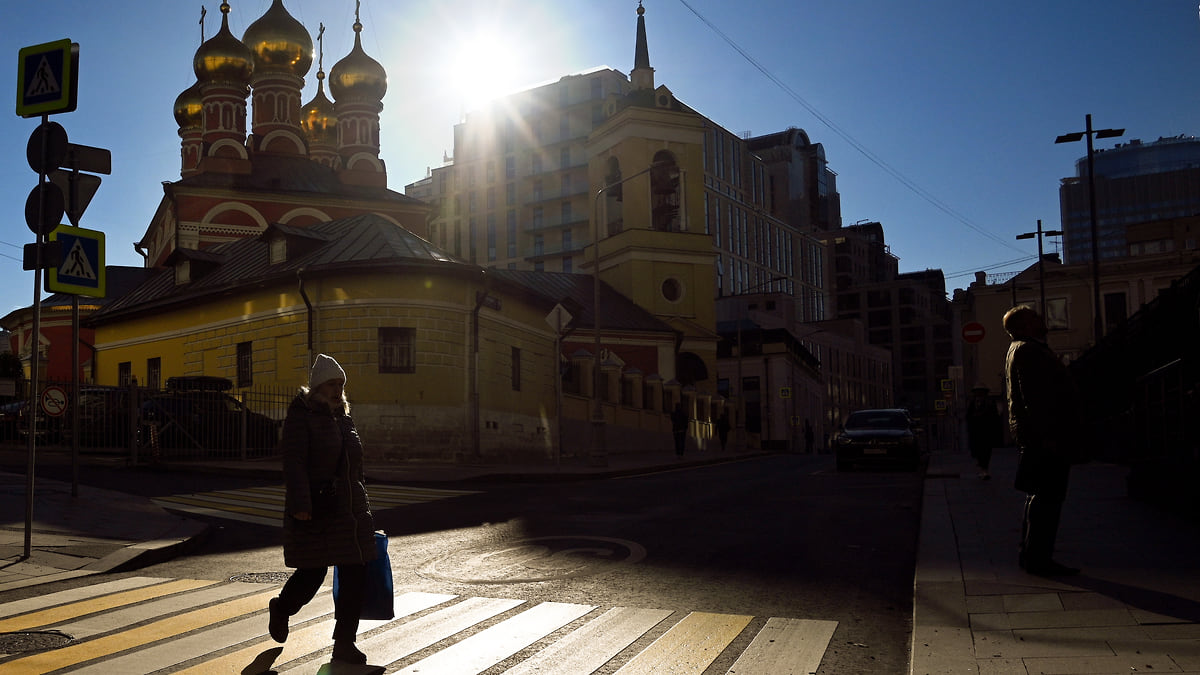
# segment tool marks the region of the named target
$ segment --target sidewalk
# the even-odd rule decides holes
[[[992,480],[983,482],[966,454],[936,455],[928,467],[914,587],[914,622],[911,671],[914,675],[978,673],[985,675],[1041,673],[1074,673],[1098,675],[1139,672],[1200,674],[1200,526],[1126,497],[1123,466],[1091,464],[1074,467],[1058,539],[1057,560],[1084,570],[1079,576],[1048,579],[1025,574],[1016,564],[1024,495],[1012,488],[1016,459],[1015,449],[1002,449],[992,459]]]
[[[80,485],[77,496],[71,496],[71,484],[35,475],[31,556],[25,559],[26,477],[12,468],[23,465],[24,451],[12,450],[5,459],[10,472],[0,471],[0,592],[93,574],[139,568],[177,557],[208,534],[208,524],[172,514],[146,498]],[[414,483],[478,482],[518,476],[525,480],[567,480],[617,476],[660,468],[667,469],[725,462],[757,456],[760,452],[691,452],[682,459],[669,452],[610,455],[602,465],[585,457],[568,457],[557,463],[498,465],[417,462],[386,467],[368,467],[367,482]],[[174,465],[189,470],[257,476],[282,482],[281,459],[261,461],[200,462]],[[69,464],[69,452],[42,449],[37,465]],[[112,459],[84,456],[80,463],[96,462],[112,464]]]

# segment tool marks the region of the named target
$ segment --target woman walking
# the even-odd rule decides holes
[[[280,595],[269,602],[269,634],[281,644],[288,636],[288,618],[314,598],[331,566],[337,566],[339,592],[335,604],[333,661],[366,664],[366,656],[354,646],[364,599],[366,564],[375,557],[373,520],[363,482],[363,451],[344,391],[346,374],[334,358],[320,353],[311,368],[308,387],[303,387],[289,406],[282,433],[283,464],[286,487],[284,523],[284,563],[295,570],[282,589]]]

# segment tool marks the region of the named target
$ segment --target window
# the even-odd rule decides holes
[[[496,260],[497,250],[497,227],[495,213],[489,213],[486,218],[487,255],[487,260],[490,262]]]
[[[131,362],[120,362],[118,365],[118,384],[122,386],[128,386],[132,381]]]
[[[562,272],[567,273],[573,273],[573,261],[572,256],[564,256],[562,260]]]
[[[1066,329],[1070,328],[1067,302],[1067,298],[1051,298],[1046,301],[1045,315],[1046,325],[1049,330]]]
[[[508,210],[506,218],[507,257],[512,258],[517,257],[517,235],[516,210]]]
[[[562,249],[564,252],[573,250],[573,235],[571,229],[567,229],[562,232]]]
[[[570,167],[570,150],[569,146],[560,149],[560,169],[564,169]]]
[[[252,342],[239,342],[236,347],[236,368],[237,384],[238,388],[251,386],[253,382],[252,379],[253,366],[252,355]]]
[[[521,387],[521,350],[516,347],[511,347],[511,383],[513,391],[520,391]]]
[[[160,388],[162,384],[161,375],[161,358],[155,357],[147,360],[147,375],[146,386],[155,389]]]
[[[1104,294],[1103,302],[1104,306],[1104,329],[1106,334],[1111,332],[1127,318],[1126,295],[1123,291],[1116,293],[1108,293]]]
[[[415,355],[416,351],[415,342],[416,328],[392,327],[382,327],[378,329],[379,361],[379,373],[415,373]]]

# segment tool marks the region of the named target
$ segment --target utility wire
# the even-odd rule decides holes
[[[781,80],[755,59],[743,48],[700,13],[686,0],[679,0],[681,4],[719,36],[750,64],[811,114],[865,157],[914,193],[954,219],[984,236],[1015,251],[1022,251],[1017,246],[977,225],[913,181],[856,140],[847,132],[809,103],[788,85]]]

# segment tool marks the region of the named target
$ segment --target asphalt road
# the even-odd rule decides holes
[[[622,478],[555,483],[454,485],[479,490],[474,494],[376,511],[377,526],[388,533],[396,593],[418,591],[492,597],[838,621],[819,673],[904,672],[908,663],[913,569],[922,491],[920,474],[904,472],[836,473],[831,456],[776,455],[752,460]],[[284,573],[278,528],[212,517],[217,526],[202,546],[188,555],[135,573],[162,577],[212,579]],[[155,473],[132,469],[89,468],[81,482],[152,496],[272,484],[256,479]],[[708,672],[724,672],[733,662],[716,661]]]

